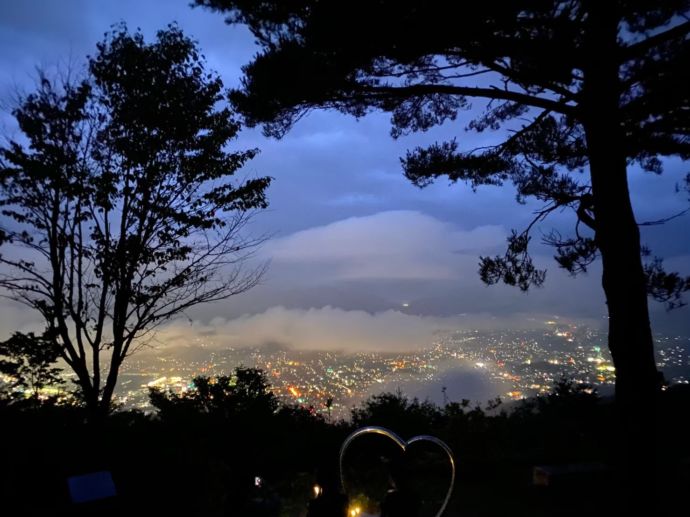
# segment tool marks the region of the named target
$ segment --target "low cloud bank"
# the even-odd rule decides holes
[[[419,316],[392,310],[373,313],[357,310],[345,310],[329,306],[307,309],[288,309],[277,305],[259,314],[247,315],[233,319],[215,318],[208,323],[176,321],[162,328],[158,333],[156,341],[166,347],[185,346],[201,343],[210,348],[261,346],[268,344],[277,344],[296,349],[353,351],[409,351],[431,346],[437,338],[436,333],[461,329],[538,328],[545,326],[545,321],[554,316],[520,315],[498,318],[485,314],[469,314],[447,317]],[[595,326],[598,322],[591,320],[584,322]]]

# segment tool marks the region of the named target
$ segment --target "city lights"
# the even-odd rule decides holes
[[[564,377],[588,384],[599,390],[615,383],[615,369],[607,349],[605,333],[587,327],[553,321],[541,328],[526,330],[447,331],[436,335],[434,344],[413,352],[360,352],[356,353],[249,348],[208,349],[202,360],[190,361],[172,356],[143,360],[135,356],[123,365],[118,401],[125,406],[145,410],[151,409],[148,394],[150,387],[179,394],[195,389],[190,380],[200,374],[212,376],[225,375],[240,364],[264,369],[275,395],[288,404],[296,404],[331,419],[348,418],[352,407],[372,394],[395,390],[396,386],[432,385],[442,382],[444,372],[471,368],[497,389],[495,393],[487,393],[486,400],[498,396],[512,401],[550,392],[555,382]],[[687,383],[690,376],[686,372],[690,364],[690,346],[676,337],[656,336],[659,368],[672,368],[675,373],[666,378],[672,383]],[[451,400],[464,398],[462,393],[449,393]],[[327,408],[326,401],[332,397],[332,402]]]

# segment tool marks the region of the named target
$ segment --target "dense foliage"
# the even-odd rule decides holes
[[[155,42],[147,43],[141,33],[129,33],[125,26],[116,26],[99,45],[82,80],[68,74],[52,79],[42,73],[36,91],[22,98],[13,113],[22,136],[0,148],[0,204],[4,221],[0,228],[0,287],[2,293],[36,311],[45,321],[51,347],[75,374],[86,403],[94,415],[108,412],[121,363],[162,322],[198,304],[215,301],[246,291],[257,282],[263,270],[241,268],[246,257],[259,242],[240,233],[252,210],[265,208],[268,177],[240,180],[231,177],[257,150],[229,152],[226,146],[240,130],[228,107],[222,107],[223,85],[218,76],[205,70],[204,61],[195,43],[173,25],[158,33]]]

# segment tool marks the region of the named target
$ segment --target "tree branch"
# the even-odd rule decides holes
[[[505,76],[515,83],[528,82],[521,78],[514,72],[507,67],[495,62],[484,65],[493,70]],[[577,100],[577,94],[563,87],[550,83],[541,83],[538,85],[542,88],[549,89],[556,93],[573,102]],[[535,78],[530,78],[533,82]]]
[[[647,51],[670,40],[686,35],[690,32],[690,21],[688,21],[683,23],[665,31],[628,46],[622,48],[621,51],[623,61],[639,57]]]
[[[363,86],[362,91],[365,95],[399,97],[408,98],[412,96],[420,96],[436,94],[455,95],[493,99],[499,99],[508,100],[560,113],[566,115],[571,115],[575,113],[575,107],[566,103],[513,91],[496,88],[489,88],[469,87],[439,84],[417,84],[406,86]]]
[[[690,208],[686,209],[669,217],[657,220],[644,222],[642,223],[638,223],[638,226],[652,226],[661,225],[667,222],[682,216],[689,212],[690,212]]]

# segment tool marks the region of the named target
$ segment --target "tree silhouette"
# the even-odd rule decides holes
[[[252,209],[264,208],[269,177],[238,181],[229,177],[255,154],[257,150],[229,153],[224,148],[240,129],[227,108],[218,108],[223,86],[219,77],[204,70],[204,61],[194,42],[173,25],[159,32],[154,43],[146,43],[141,33],[130,34],[125,26],[115,27],[98,46],[97,54],[89,58],[87,77],[78,81],[68,76],[52,81],[43,75],[36,91],[22,99],[14,112],[23,138],[0,149],[0,204],[8,223],[0,229],[2,273],[0,287],[12,298],[40,312],[65,361],[75,374],[91,414],[105,414],[110,408],[120,366],[156,326],[194,305],[228,298],[254,286],[262,270],[243,270],[243,261],[259,241],[243,238],[240,233]]]
[[[198,376],[193,379],[193,388],[181,394],[166,392],[156,389],[150,389],[150,399],[152,404],[164,418],[173,412],[207,414],[231,420],[238,418],[250,420],[273,415],[279,407],[279,403],[272,391],[263,371],[253,368],[237,367],[233,376],[220,376],[216,377]]]
[[[402,436],[412,436],[419,434],[436,425],[441,417],[437,406],[428,400],[420,402],[417,398],[409,399],[402,392],[398,391],[394,393],[390,392],[374,395],[363,401],[360,407],[353,407],[351,411],[351,419],[355,428],[371,425],[381,426],[396,430]]]
[[[274,394],[263,371],[255,368],[237,367],[232,374],[213,377],[197,376],[188,390],[179,394],[155,389],[150,391],[150,400],[158,412],[157,417],[164,429],[179,433],[181,443],[196,436],[205,446],[215,461],[220,461],[227,470],[224,488],[231,496],[227,498],[230,515],[263,515],[253,504],[267,496],[270,491],[265,489],[281,478],[289,495],[299,497],[295,479],[305,472],[311,470],[327,454],[335,455],[344,435],[307,408],[282,404]],[[262,478],[266,485],[262,488],[255,485],[255,476]]]
[[[473,99],[486,99],[485,111],[466,126],[476,132],[505,129],[509,136],[495,146],[463,151],[455,140],[412,150],[401,160],[406,177],[421,188],[441,176],[476,187],[513,182],[520,202],[531,196],[544,203],[529,228],[512,233],[504,256],[481,257],[480,276],[488,284],[503,282],[525,289],[543,283],[546,273],[535,266],[528,253],[531,227],[556,210],[571,208],[577,222],[572,237],[552,233],[546,241],[556,247],[556,262],[572,273],[583,271],[599,256],[603,263],[603,285],[609,313],[609,343],[616,369],[617,400],[631,412],[637,404],[651,404],[659,385],[648,312],[648,295],[675,305],[690,286],[690,279],[665,272],[658,260],[644,267],[639,230],[630,201],[627,179],[628,166],[635,163],[650,172],[661,173],[663,156],[690,157],[688,56],[689,2],[566,0],[497,2],[493,0],[469,3],[376,1],[330,2],[303,0],[293,2],[226,0],[198,0],[194,3],[226,14],[228,23],[247,24],[262,50],[245,69],[241,88],[230,93],[232,101],[250,125],[263,124],[265,134],[280,137],[303,115],[314,108],[330,108],[359,117],[375,109],[392,113],[392,133],[394,137],[425,130],[458,117]]]
[[[60,348],[51,332],[47,331],[38,336],[31,332],[27,333],[16,332],[8,339],[0,343],[0,373],[8,376],[13,380],[9,383],[8,390],[11,394],[18,390],[27,390],[33,399],[38,399],[41,390],[46,387],[60,385],[64,383],[60,376],[62,370],[55,365],[60,355]]]

